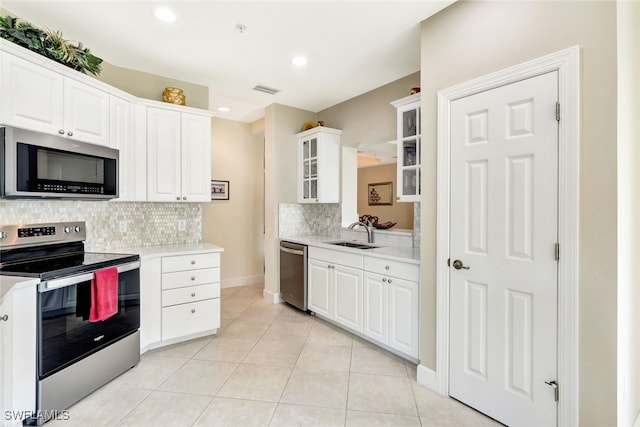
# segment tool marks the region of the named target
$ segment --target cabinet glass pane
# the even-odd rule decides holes
[[[403,195],[414,195],[418,194],[417,191],[418,180],[417,177],[417,169],[410,169],[408,170],[403,170]]]
[[[311,180],[310,183],[310,191],[311,199],[315,199],[318,197],[317,194],[317,180]]]
[[[312,138],[310,142],[310,157],[317,157],[317,140],[316,138]]]
[[[312,159],[310,165],[310,177],[313,178],[317,177],[317,161],[316,159]]]
[[[308,140],[304,140],[306,141],[303,141],[303,146],[302,150],[303,154],[303,159],[308,159],[309,157],[310,148],[309,147],[310,145]]]
[[[309,165],[309,161],[307,160],[306,159],[303,163],[303,179],[308,179],[309,177],[310,170]]]
[[[304,180],[302,184],[303,188],[303,199],[308,199],[309,197],[309,182],[308,180]]]
[[[417,135],[417,114],[416,110],[411,110],[403,112],[403,138]]]
[[[403,145],[402,158],[403,156],[402,165],[405,166],[413,166],[417,164],[417,159],[416,142],[414,139],[409,141],[403,141]]]

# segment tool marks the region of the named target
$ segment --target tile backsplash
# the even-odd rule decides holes
[[[341,215],[340,204],[307,204],[279,203],[279,237],[285,237],[307,235],[340,236]]]
[[[357,238],[362,237],[354,231],[355,235],[348,235],[353,230],[343,230],[341,226],[341,215],[340,204],[313,204],[279,203],[279,237],[320,235],[324,236],[348,238]],[[420,247],[420,203],[414,203],[414,228],[409,236],[400,236],[401,241],[394,236],[389,236],[389,240],[378,231],[378,241],[391,245]]]
[[[0,224],[22,224],[71,221],[85,221],[87,229],[86,249],[90,251],[106,251],[124,247],[198,243],[202,240],[202,206],[196,203],[161,203],[88,201],[46,200],[2,200],[0,204]],[[185,220],[185,231],[179,231],[177,223],[181,220]],[[126,227],[126,231],[120,231],[121,225]]]

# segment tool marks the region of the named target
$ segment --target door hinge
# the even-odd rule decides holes
[[[560,103],[558,102],[556,102],[556,121],[560,122]]]
[[[555,246],[555,260],[558,261],[559,261],[560,257],[560,247],[559,243],[556,243]]]
[[[559,400],[559,387],[556,381],[550,381],[544,383],[550,386],[554,389],[554,397],[556,402],[560,401]]]

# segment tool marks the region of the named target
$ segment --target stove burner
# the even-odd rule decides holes
[[[26,224],[10,226],[0,226],[0,274],[13,276],[38,277],[43,281],[64,276],[78,274],[139,260],[139,255],[106,253],[84,252],[84,240],[86,236],[85,222],[64,222],[66,223],[36,224]]]

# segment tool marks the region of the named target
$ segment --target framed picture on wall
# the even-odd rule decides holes
[[[211,180],[211,200],[229,200],[229,181]]]
[[[393,205],[393,182],[383,182],[381,183],[374,183],[368,184],[368,205]]]

